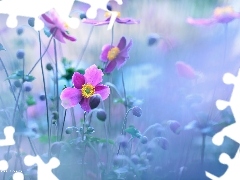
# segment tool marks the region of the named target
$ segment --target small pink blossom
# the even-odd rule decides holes
[[[109,87],[99,83],[103,82],[102,81],[103,72],[99,69],[98,69],[96,65],[91,66],[85,70],[85,74],[83,75],[77,72],[73,73],[72,80],[74,87],[69,87],[64,89],[61,94],[60,97],[62,106],[66,109],[76,106],[78,103],[80,104],[82,109],[85,111],[89,112],[91,109],[89,103],[90,97],[95,94],[99,94],[103,100],[107,99],[110,93],[110,89]]]
[[[197,75],[194,69],[189,65],[181,61],[179,61],[175,63],[176,69],[179,76],[189,79],[193,79],[196,78]]]
[[[45,26],[49,29],[51,34],[58,40],[63,43],[65,43],[65,42],[64,38],[69,40],[71,41],[75,41],[77,40],[73,37],[69,35],[68,35],[67,31],[67,27],[68,27],[66,23],[62,21],[56,11],[54,9],[46,13],[41,16],[44,22]]]
[[[213,15],[211,18],[194,19],[190,17],[190,18],[187,19],[187,21],[189,24],[198,25],[210,25],[218,23],[226,24],[232,21],[237,18],[240,18],[240,14],[239,12],[235,12],[232,7],[228,6],[224,6],[226,7],[218,7],[214,10]]]

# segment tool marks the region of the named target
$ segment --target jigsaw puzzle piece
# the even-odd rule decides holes
[[[8,126],[4,128],[4,131],[5,139],[0,139],[0,146],[7,146],[14,145],[15,143],[14,138],[14,134],[15,130],[14,127],[10,126]]]
[[[0,163],[0,171],[6,171],[8,168],[8,162],[5,160],[1,160]]]
[[[54,180],[58,180],[58,178],[52,173],[52,169],[53,169],[57,168],[60,164],[60,161],[56,158],[54,157],[50,159],[48,163],[45,164],[41,158],[38,155],[36,156],[27,155],[24,159],[24,161],[25,165],[30,166],[37,164],[38,168],[37,173],[37,179],[40,180],[44,180],[49,179]]]
[[[224,164],[228,165],[228,169],[221,177],[217,177],[214,175],[208,172],[206,172],[206,176],[213,180],[230,180],[228,179],[235,180],[239,180],[240,178],[240,173],[239,169],[240,165],[240,155],[239,153],[240,149],[238,149],[238,151],[235,156],[235,157],[231,159],[229,155],[225,153],[222,153],[219,158],[219,161],[223,164]]]
[[[205,171],[206,177],[211,178],[209,179],[213,178],[212,179],[221,177],[227,170],[228,172],[228,166],[225,160],[223,159],[227,156],[229,157],[228,160],[235,157],[238,153],[239,149],[239,143],[238,143],[232,139],[228,138],[230,137],[225,136],[224,139],[223,143],[218,147],[219,151],[214,154],[217,157],[222,157],[218,159],[220,160],[218,161],[212,162],[212,161],[205,163]],[[211,148],[210,146],[209,148]]]

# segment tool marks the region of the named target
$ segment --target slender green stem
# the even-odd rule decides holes
[[[63,131],[64,127],[66,118],[66,114],[67,110],[65,109],[64,113],[64,117],[62,127],[60,139],[61,142],[62,140]]]
[[[87,40],[85,44],[84,48],[83,48],[78,60],[77,64],[76,65],[76,69],[78,67],[85,53],[85,52],[90,40],[94,27],[93,25],[92,27],[87,38]]]
[[[55,77],[56,93],[56,110],[59,115],[59,92],[58,77],[58,65],[57,54],[56,41],[55,39],[53,40],[54,44],[54,49],[55,65]],[[60,124],[59,123],[59,119],[57,119],[57,136],[58,134]],[[50,130],[51,132],[51,127]]]
[[[53,38],[53,35],[52,35],[45,50],[42,55],[41,53],[40,56],[40,57],[36,62],[29,72],[28,75],[32,73],[32,72],[35,68],[36,66],[41,60],[46,53],[50,45]]]
[[[126,113],[123,121],[121,135],[126,135],[126,132],[124,131],[126,128],[127,121],[127,117],[129,113],[132,109],[131,107]],[[117,154],[118,155],[120,151],[121,146],[120,145],[119,143]]]
[[[121,69],[121,75],[123,88],[124,94],[124,100],[125,98],[124,103],[126,112],[127,112],[128,104],[128,100],[127,99],[125,86],[124,79],[123,71]]]
[[[38,32],[39,42],[39,47],[40,57],[41,67],[42,77],[44,88],[45,99],[46,107],[47,118],[48,132],[48,156],[50,159],[50,151],[51,141],[50,126],[49,114],[48,105],[48,101],[46,89],[45,75],[44,74],[43,63],[41,54],[42,52],[41,45],[42,47],[41,38],[40,32]]]

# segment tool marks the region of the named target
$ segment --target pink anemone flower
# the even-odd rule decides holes
[[[240,18],[240,13],[234,11],[232,7],[228,6],[224,7],[217,7],[214,11],[213,16],[210,18],[202,19],[198,19],[188,18],[187,21],[189,24],[198,25],[210,25],[218,23],[226,24],[232,21],[237,18]]]
[[[130,41],[127,45],[126,41],[126,37],[122,37],[119,42],[117,46],[115,46],[107,45],[103,46],[101,56],[100,54],[100,59],[107,64],[103,72],[110,73],[117,67],[117,69],[119,69],[126,63],[126,59],[129,58],[129,54],[128,53],[132,45],[132,41],[130,39]]]
[[[96,65],[91,66],[85,70],[85,74],[83,75],[77,72],[73,73],[72,80],[74,87],[68,87],[63,90],[60,95],[60,98],[62,102],[61,105],[66,109],[76,106],[78,103],[84,111],[89,112],[91,109],[89,105],[89,100],[91,96],[95,94],[99,94],[103,100],[107,99],[110,93],[110,89],[109,87],[102,84],[101,85],[103,73],[100,69],[98,69]]]
[[[64,38],[69,40],[71,41],[75,41],[77,40],[73,37],[69,35],[68,36],[67,29],[68,27],[66,23],[62,21],[56,11],[54,9],[46,13],[41,15],[42,18],[45,25],[50,31],[54,38],[63,43],[65,43],[65,42]]]

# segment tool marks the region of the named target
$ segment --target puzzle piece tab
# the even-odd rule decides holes
[[[4,128],[4,131],[5,139],[0,139],[0,146],[8,146],[13,145],[15,144],[14,137],[13,139],[14,135],[15,130],[14,127],[10,126],[8,126]]]
[[[213,136],[212,141],[215,145],[219,146],[222,145],[223,141],[225,137],[228,137],[240,144],[240,113],[239,109],[240,105],[240,68],[236,77],[230,73],[226,73],[223,77],[223,79],[224,83],[229,84],[234,84],[234,87],[229,102],[221,100],[216,101],[216,105],[219,110],[223,110],[229,106],[231,107],[233,115],[235,119],[235,123],[232,124],[224,128],[219,132],[215,135]],[[239,180],[240,178],[240,173],[239,169],[240,165],[240,158],[239,149],[233,159],[230,158],[228,154],[224,153],[220,154],[219,161],[223,164],[227,164],[228,168],[226,172],[220,177],[218,177],[206,171],[206,176],[212,179],[213,180]]]
[[[58,180],[58,178],[52,173],[52,169],[56,168],[60,165],[60,161],[56,158],[55,157],[51,158],[47,164],[45,164],[41,158],[38,155],[36,156],[27,155],[24,159],[24,161],[25,165],[30,166],[37,164],[38,168],[37,175],[37,179],[40,180],[44,180],[49,179],[54,180]]]

